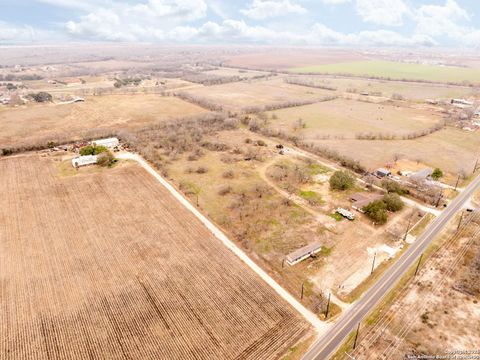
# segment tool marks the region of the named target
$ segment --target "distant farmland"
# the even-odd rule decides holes
[[[175,201],[171,195],[140,167],[131,165],[91,173],[80,171],[75,176],[59,177],[54,160],[32,156],[0,159],[1,182],[0,217],[0,305],[1,359],[272,359],[278,359],[308,331],[308,325],[279,297],[211,234],[194,216]]]
[[[480,82],[480,69],[456,67],[437,66],[405,63],[386,61],[354,61],[352,62],[343,62],[323,65],[292,68],[291,71],[301,73],[312,73],[341,74],[358,76],[377,77],[388,78],[400,80],[402,79],[413,80],[423,80],[437,82],[461,82],[465,81],[474,82]]]

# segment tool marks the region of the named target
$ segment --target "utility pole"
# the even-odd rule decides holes
[[[404,235],[403,240],[404,242],[407,239],[408,233],[410,230],[411,222],[414,212],[412,212],[409,218],[407,228]]]
[[[478,161],[479,161],[477,158],[474,168],[473,173],[475,173],[477,171],[478,167]]]
[[[359,321],[357,328],[355,337],[353,346],[353,350],[355,350],[357,342],[359,331],[360,326],[360,322]]]
[[[464,211],[462,211],[461,214],[457,228],[457,232],[459,230],[462,223],[463,218],[464,214]]]
[[[437,200],[435,207],[438,207],[439,204],[441,199],[443,196],[443,189],[442,189]]]
[[[285,258],[283,258],[282,261],[282,270],[284,268]]]
[[[375,251],[372,265],[371,274],[371,275],[373,274],[375,266],[376,254],[376,253]]]
[[[327,305],[326,309],[325,318],[326,320],[328,317],[329,309],[330,305],[331,293],[329,293]]]
[[[415,272],[414,277],[417,275],[419,268],[423,255],[423,253],[422,253],[419,259]]]
[[[301,300],[303,300],[304,292],[304,282],[302,282],[301,293]]]
[[[455,185],[455,189],[454,189],[456,192],[460,178],[460,173],[457,178],[456,184]]]

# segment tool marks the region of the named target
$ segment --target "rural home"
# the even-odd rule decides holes
[[[73,159],[72,160],[72,166],[76,168],[78,167],[96,164],[97,162],[97,156],[95,155],[87,155],[85,156],[80,156]]]
[[[115,137],[113,138],[109,138],[96,140],[92,142],[95,146],[104,146],[108,148],[112,149],[118,146],[119,144],[119,139]]]
[[[455,106],[460,108],[464,108],[468,107],[473,106],[473,102],[463,99],[452,99],[451,102],[451,104]]]
[[[391,175],[391,173],[388,169],[382,168],[380,168],[376,170],[374,174],[378,177],[387,177]]]
[[[320,243],[316,242],[311,244],[310,244],[294,251],[291,253],[286,256],[287,264],[291,266],[308,258],[320,252],[322,247]]]
[[[382,194],[370,193],[354,193],[350,198],[353,204],[352,203],[352,208],[362,213],[364,213],[363,208],[368,205],[374,201],[381,199],[383,196]]]

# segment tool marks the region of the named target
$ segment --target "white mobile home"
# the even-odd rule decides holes
[[[299,262],[308,258],[320,252],[322,247],[320,243],[316,242],[311,244],[294,251],[292,253],[288,254],[286,258],[288,265],[292,266]]]
[[[72,160],[72,166],[76,168],[77,167],[85,166],[90,165],[96,164],[98,159],[96,155],[88,155],[84,156],[80,156],[73,159]]]
[[[119,139],[115,137],[113,138],[99,139],[91,142],[96,146],[104,146],[111,149],[117,147],[119,144]]]

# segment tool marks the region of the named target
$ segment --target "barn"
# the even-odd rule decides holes
[[[87,155],[85,156],[80,156],[72,159],[72,166],[76,168],[77,167],[85,166],[95,164],[97,163],[97,156],[95,155]]]

